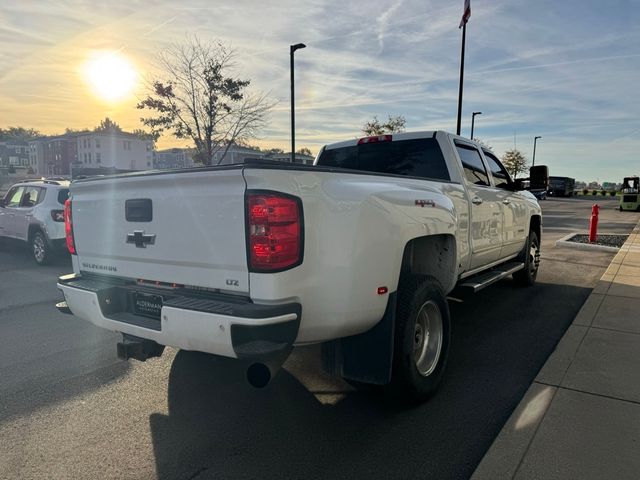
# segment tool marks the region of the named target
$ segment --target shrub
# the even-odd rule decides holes
[[[609,193],[611,197],[615,197],[616,195],[616,191],[610,191]]]
[[[588,195],[589,192],[588,189],[584,188],[582,191],[583,196],[584,195]]]
[[[598,190],[594,190],[590,193],[594,196],[596,196],[598,192],[596,191]]]
[[[601,190],[601,192],[600,192],[602,196],[606,196],[607,192],[605,190]]]

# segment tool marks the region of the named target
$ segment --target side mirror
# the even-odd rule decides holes
[[[526,189],[526,184],[525,186],[526,179],[515,179],[514,182],[514,190],[517,191],[521,191]]]
[[[549,183],[549,178],[548,167],[544,165],[536,166],[530,168],[530,190],[544,190],[548,189]]]

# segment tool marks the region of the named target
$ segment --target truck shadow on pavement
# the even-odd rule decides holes
[[[304,376],[321,376],[319,372],[307,371],[301,376],[281,369],[270,385],[261,391],[253,388],[245,382],[245,365],[226,359],[181,350],[174,359],[168,382],[168,415],[152,414],[150,424],[158,478],[363,478],[468,478],[575,316],[592,289],[565,285],[539,283],[532,289],[519,289],[509,279],[477,294],[463,304],[452,304],[453,334],[448,371],[439,391],[429,402],[415,407],[402,406],[386,400],[377,392],[335,391],[341,398],[334,404],[322,404]]]
[[[299,478],[316,472],[320,475],[335,478],[341,476],[330,459],[345,455],[348,448],[354,457],[363,444],[373,440],[385,423],[385,418],[394,413],[392,408],[359,394],[351,393],[336,406],[324,405],[295,377],[282,368],[265,389],[257,390],[247,384],[245,377],[246,365],[232,360],[190,352],[180,351],[176,356],[170,373],[168,398],[169,416],[154,414],[150,419],[158,478]],[[345,435],[352,438],[352,442],[344,442]],[[345,412],[350,420],[345,423]]]

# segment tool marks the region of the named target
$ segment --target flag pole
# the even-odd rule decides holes
[[[460,136],[461,128],[462,100],[463,96],[463,89],[464,67],[465,50],[466,28],[466,23],[468,22],[464,21],[462,28],[462,36],[461,59],[460,67],[459,90],[458,102],[457,119],[457,127],[456,134]]]

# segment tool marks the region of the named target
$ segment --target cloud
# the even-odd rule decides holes
[[[398,11],[404,2],[404,0],[399,0],[394,3],[386,10],[376,19],[377,27],[377,38],[380,52],[384,49],[384,38],[385,34],[390,22],[391,17]]]
[[[309,47],[295,54],[298,145],[312,147],[357,136],[360,126],[374,115],[405,114],[409,129],[455,129],[461,32],[458,28],[463,3],[428,0],[372,0],[366,3],[325,0],[262,2],[254,0],[202,0],[130,2],[126,0],[93,4],[64,0],[32,2],[6,2],[0,6],[0,118],[9,123],[60,131],[67,127],[93,126],[108,110],[123,125],[138,126],[139,113],[132,105],[104,106],[87,95],[75,69],[91,48],[125,49],[144,72],[149,70],[152,57],[171,42],[182,40],[187,32],[229,43],[238,51],[236,76],[251,79],[254,90],[270,92],[280,103],[262,134],[263,141],[286,147],[289,135],[289,45],[303,41]],[[606,157],[612,175],[618,175],[616,164],[633,171],[633,152],[639,150],[640,98],[636,92],[640,77],[637,59],[640,48],[640,10],[606,2],[494,0],[475,3],[467,31],[466,72],[463,108],[463,133],[469,133],[471,111],[484,111],[475,121],[476,135],[492,144],[498,154],[513,146],[514,130],[518,145],[530,156],[533,136],[542,135],[538,154],[557,170],[569,175],[572,170],[587,176],[601,171],[599,163]]]

